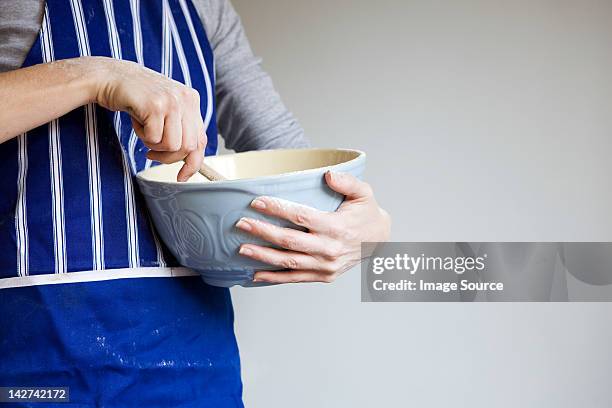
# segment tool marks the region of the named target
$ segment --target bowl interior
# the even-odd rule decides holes
[[[354,150],[332,149],[294,149],[290,150],[276,150],[256,151],[216,156],[206,158],[206,163],[229,180],[246,179],[297,172],[336,165],[355,159],[364,153]],[[139,174],[142,179],[161,182],[176,182],[176,177],[183,163],[179,162],[173,164],[156,166],[149,168]],[[196,173],[188,182],[194,183],[209,182],[203,175]]]

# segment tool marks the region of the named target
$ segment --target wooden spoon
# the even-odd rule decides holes
[[[212,181],[222,181],[227,180],[224,176],[219,173],[203,162],[199,171],[200,175],[201,174],[209,180]]]

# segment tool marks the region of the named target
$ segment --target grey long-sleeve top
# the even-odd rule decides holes
[[[225,141],[226,147],[239,151],[269,149],[287,147],[306,147],[308,143],[303,134],[303,130],[283,103],[273,86],[271,78],[264,71],[261,66],[261,60],[253,54],[239,17],[228,0],[192,0],[206,30],[215,57],[217,112],[218,128]],[[41,25],[44,8],[44,0],[8,0],[2,2],[0,9],[0,72],[16,69],[20,67],[37,36]]]

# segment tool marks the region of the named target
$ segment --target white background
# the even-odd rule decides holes
[[[379,201],[394,216],[393,239],[400,241],[612,241],[612,2],[604,0],[510,1],[364,1],[234,0],[253,45],[289,107],[298,116],[314,146],[360,148],[368,153],[367,180],[373,184]],[[333,285],[311,285],[233,290],[247,406],[256,408],[303,407],[612,407],[612,304],[360,304],[359,269],[354,269]]]

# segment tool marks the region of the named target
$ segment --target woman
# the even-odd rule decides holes
[[[0,116],[0,296],[0,386],[70,386],[70,401],[84,405],[127,406],[242,406],[239,357],[233,330],[233,313],[228,289],[207,286],[197,277],[173,277],[171,267],[177,264],[156,236],[132,176],[153,163],[185,161],[177,180],[185,181],[199,169],[204,155],[217,152],[217,123],[228,147],[238,151],[307,146],[300,128],[280,100],[249,47],[237,14],[226,0],[162,0],[142,2],[137,0],[16,0],[3,3],[0,19]],[[337,213],[325,213],[262,196],[251,204],[258,211],[290,220],[309,229],[307,233],[280,228],[266,223],[243,220],[237,227],[288,249],[283,251],[247,244],[240,249],[242,255],[291,269],[285,273],[257,272],[255,280],[265,282],[330,282],[360,259],[359,242],[386,240],[389,230],[389,217],[377,204],[368,185],[347,175],[327,173],[328,186],[348,197]]]

